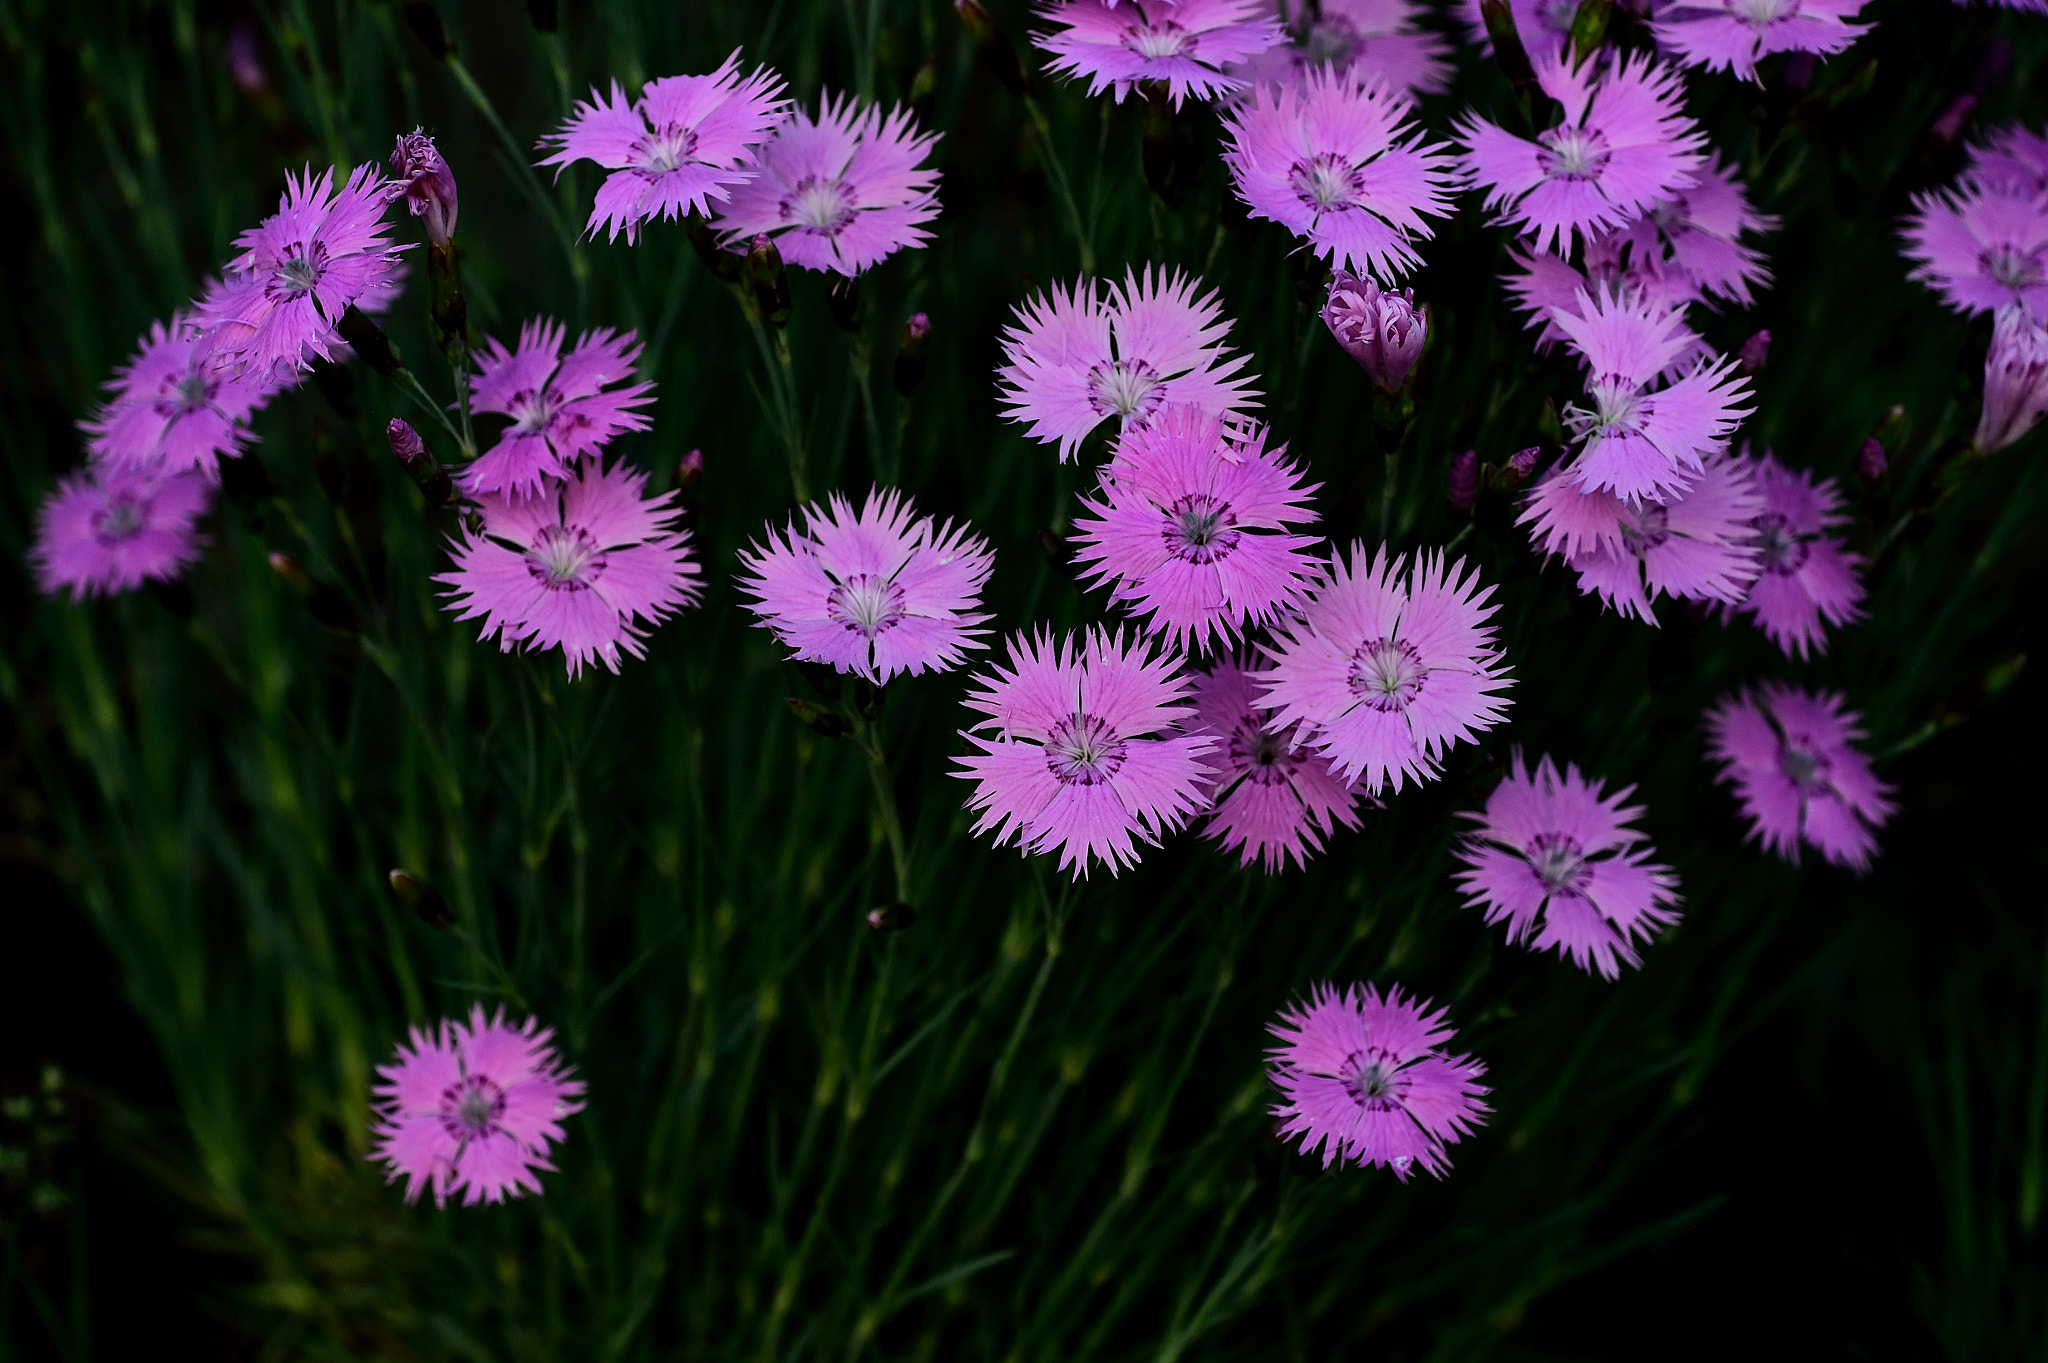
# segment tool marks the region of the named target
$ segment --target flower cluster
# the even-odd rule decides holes
[[[1048,27],[1034,36],[1035,43],[1052,58],[1049,69],[1056,74],[1088,80],[1091,96],[1111,90],[1119,103],[1139,85],[1157,86],[1176,108],[1189,98],[1205,100],[1244,89],[1245,80],[1230,70],[1283,43],[1287,35],[1275,18],[1259,12],[1271,6],[1263,0],[1053,0],[1039,15]]]
[[[1426,8],[1416,0],[1272,0],[1287,40],[1229,69],[1228,74],[1249,86],[1304,86],[1311,73],[1322,68],[1363,81],[1379,80],[1392,88],[1419,95],[1441,92],[1448,86],[1452,72],[1449,43],[1418,23]]]

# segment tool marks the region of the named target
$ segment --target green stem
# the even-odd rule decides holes
[[[867,760],[870,779],[891,853],[895,880],[897,903],[911,903],[911,862],[893,787],[893,783],[878,727],[856,715],[855,738]]]
[[[445,62],[461,88],[502,142],[512,163],[524,172],[514,176],[522,191],[532,199],[563,246],[580,301],[587,290],[589,266],[577,244],[577,239],[549,197],[527,159],[529,151],[519,143],[499,116],[488,96],[458,57],[450,55]]]
[[[801,504],[809,501],[806,473],[806,455],[797,404],[794,371],[785,333],[778,329],[771,338],[758,310],[744,288],[734,285],[734,292],[741,304],[759,351],[771,392],[771,414],[784,441],[795,499]]]
[[[451,438],[457,442],[462,457],[466,461],[474,457],[474,446],[463,429],[459,429],[441,406],[435,402],[408,368],[400,366],[393,370],[390,376],[400,389],[421,411],[432,415]],[[458,387],[466,391],[467,383],[458,383]],[[465,400],[464,425],[468,422]]]
[[[1055,147],[1049,122],[1034,95],[1025,95],[1022,101],[1038,133],[1046,164],[1074,235],[1079,255],[1081,273],[1092,276],[1094,268],[1094,255],[1091,235],[1080,212],[1062,161]]]
[[[878,482],[887,485],[897,484],[899,473],[894,445],[884,446],[881,427],[873,396],[871,347],[867,335],[850,338],[850,356],[868,440],[870,462]]]

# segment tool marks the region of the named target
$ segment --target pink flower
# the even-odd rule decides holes
[[[1351,830],[1359,826],[1357,793],[1332,772],[1329,761],[1298,745],[1295,725],[1276,733],[1266,728],[1270,711],[1256,699],[1254,682],[1261,665],[1246,658],[1225,658],[1197,679],[1195,697],[1199,725],[1219,741],[1209,758],[1217,770],[1204,832],[1227,851],[1240,850],[1242,866],[1259,859],[1266,874],[1278,874],[1290,860],[1299,867],[1322,850],[1326,837],[1339,825]]]
[[[1776,854],[1796,864],[1802,843],[1818,850],[1826,860],[1860,871],[1867,869],[1876,850],[1876,832],[1894,813],[1893,788],[1878,779],[1853,741],[1862,737],[1858,714],[1846,710],[1840,693],[1813,694],[1781,683],[1766,683],[1754,691],[1726,698],[1705,716],[1709,756],[1721,765],[1720,780],[1732,787],[1751,827],[1750,835]]]
[[[1459,125],[1465,171],[1474,182],[1488,189],[1486,205],[1533,238],[1535,248],[1569,250],[1574,234],[1586,235],[1619,227],[1657,202],[1694,183],[1706,137],[1683,111],[1683,86],[1675,71],[1647,57],[1623,57],[1596,80],[1596,62],[1573,64],[1536,59],[1538,84],[1563,106],[1563,120],[1530,142],[1468,112]]]
[[[742,79],[737,48],[712,74],[663,77],[645,83],[638,99],[629,104],[616,80],[607,98],[593,88],[590,100],[577,102],[570,119],[541,143],[555,150],[538,164],[564,167],[585,159],[611,171],[598,190],[586,231],[592,236],[604,228],[612,241],[623,231],[631,244],[642,224],[658,215],[668,221],[690,213],[710,215],[712,203],[726,203],[731,192],[759,174],[752,153],[789,110],[780,76],[763,68]]]
[[[1093,500],[1085,499],[1075,526],[1076,566],[1092,573],[1092,585],[1110,585],[1112,601],[1145,618],[1144,628],[1176,648],[1203,650],[1270,622],[1316,570],[1308,552],[1317,540],[1288,530],[1315,524],[1301,470],[1285,457],[1285,447],[1269,449],[1262,428],[1228,429],[1218,419],[1190,406],[1166,408],[1150,426],[1124,436]]]
[[[856,276],[901,249],[921,247],[932,235],[924,227],[938,216],[937,171],[920,165],[939,137],[919,132],[910,110],[858,109],[852,97],[836,101],[823,94],[815,120],[798,111],[782,123],[758,154],[761,174],[734,189],[716,224],[729,244],[770,234],[787,264]]]
[[[1606,249],[1621,233],[1609,233],[1589,239],[1582,254],[1584,268],[1570,264],[1552,252],[1511,246],[1509,254],[1519,269],[1501,277],[1516,309],[1528,315],[1524,325],[1537,331],[1536,349],[1542,354],[1568,339],[1553,319],[1554,311],[1578,315],[1581,296],[1627,292],[1655,305],[1679,310],[1698,299],[1697,291],[1686,278],[1635,267],[1633,252]],[[1691,348],[1702,354],[1709,353],[1702,341]]]
[[[1440,553],[1390,559],[1384,546],[1368,564],[1363,544],[1354,544],[1350,558],[1334,557],[1324,580],[1314,587],[1298,618],[1279,624],[1275,642],[1264,649],[1275,666],[1260,678],[1275,730],[1296,724],[1301,741],[1331,760],[1333,772],[1346,783],[1361,782],[1368,793],[1436,777],[1448,748],[1500,723],[1507,703],[1499,694],[1511,684],[1488,621],[1499,609],[1462,560],[1447,567]]]
[[[398,287],[402,247],[392,245],[385,217],[392,187],[369,164],[357,167],[339,191],[334,190],[332,168],[315,178],[308,167],[302,176],[289,176],[278,212],[236,238],[241,253],[229,262],[225,278],[196,305],[197,316],[219,360],[233,372],[251,369],[282,379],[309,366],[313,359],[332,359],[343,343],[335,325],[351,305],[372,313],[389,304]]]
[[[1755,64],[1764,57],[1783,52],[1803,52],[1829,56],[1841,52],[1872,26],[1847,22],[1862,9],[1867,0],[1670,0],[1651,27],[1661,47],[1675,54],[1680,65],[1701,67],[1710,71],[1731,71],[1740,78],[1761,85]]]
[[[1392,88],[1419,94],[1439,93],[1448,87],[1451,75],[1450,46],[1444,39],[1417,24],[1424,8],[1412,0],[1272,0],[1266,7],[1279,13],[1288,40],[1228,69],[1227,74],[1251,88],[1262,85],[1303,87],[1310,73],[1324,67],[1360,80],[1379,78]]]
[[[43,505],[29,557],[40,591],[52,595],[67,589],[73,599],[132,591],[148,580],[168,581],[179,577],[186,565],[198,557],[201,544],[194,524],[209,508],[214,488],[208,478],[193,472],[129,470],[102,465],[61,480]]]
[[[648,430],[649,421],[638,409],[652,402],[652,382],[631,382],[622,387],[607,387],[633,378],[633,366],[642,349],[633,332],[618,334],[607,328],[586,332],[565,357],[561,352],[567,333],[560,322],[534,320],[523,323],[516,351],[489,337],[477,356],[478,374],[471,379],[473,411],[505,415],[513,420],[496,442],[459,474],[462,487],[472,496],[493,495],[514,499],[537,495],[546,481],[564,478],[577,460],[596,453],[622,432]]]
[[[1401,1182],[1417,1167],[1440,1179],[1448,1167],[1446,1148],[1468,1135],[1489,1115],[1481,1061],[1444,1050],[1453,1033],[1442,1010],[1431,1010],[1427,1001],[1406,999],[1397,985],[1382,994],[1369,984],[1357,984],[1341,991],[1323,983],[1312,988],[1307,1002],[1285,1009],[1269,1030],[1281,1043],[1269,1053],[1269,1074],[1283,1096],[1273,1113],[1282,1118],[1281,1137],[1299,1137],[1303,1154],[1321,1154],[1326,1169],[1339,1162],[1389,1168]]]
[[[1047,69],[1061,76],[1088,78],[1091,97],[1111,88],[1118,103],[1140,82],[1163,84],[1175,108],[1190,96],[1203,101],[1241,88],[1243,83],[1223,70],[1285,42],[1285,33],[1272,17],[1261,17],[1259,0],[1078,0],[1055,0],[1042,8],[1039,15],[1056,28],[1034,35],[1034,44],[1054,58]]]
[[[2035,195],[2048,195],[2048,136],[2034,132],[2015,122],[1996,130],[1983,147],[1972,149],[1966,177],[1981,185]]]
[[[1624,275],[1664,281],[1665,290],[1672,298],[1688,291],[1694,296],[1721,299],[1746,307],[1753,303],[1753,288],[1769,283],[1770,273],[1763,253],[1743,239],[1777,229],[1777,218],[1753,210],[1744,188],[1717,153],[1696,172],[1695,183],[1657,202],[1628,224],[1588,241],[1586,263],[1596,278],[1618,279]]]
[[[2034,321],[2048,324],[2048,197],[1999,184],[1976,184],[1963,189],[1918,195],[1904,229],[1905,255],[1916,264],[1908,276],[1933,287],[1953,310],[1969,315],[2016,303],[2026,308]]]
[[[1114,874],[1139,860],[1137,842],[1154,845],[1201,810],[1212,773],[1204,759],[1217,742],[1212,734],[1181,732],[1194,715],[1187,702],[1190,684],[1176,672],[1177,658],[1155,656],[1150,643],[1095,629],[1084,636],[1016,635],[1009,646],[1010,666],[981,677],[965,703],[986,717],[962,735],[979,750],[960,759],[955,774],[976,783],[968,807],[979,812],[974,833],[994,830],[996,846],[1014,842],[1027,854],[1059,853],[1060,867],[1079,877],[1099,861]]]
[[[232,375],[220,369],[188,314],[180,312],[167,325],[158,321],[140,338],[136,352],[106,386],[110,399],[93,417],[80,423],[91,458],[111,472],[191,472],[218,479],[220,458],[237,456],[253,439],[247,420],[270,400],[278,386],[259,372]]]
[[[1424,216],[1446,217],[1455,176],[1448,155],[1421,140],[1412,103],[1380,82],[1320,68],[1307,74],[1301,87],[1258,87],[1250,101],[1224,116],[1224,161],[1251,216],[1276,222],[1307,241],[1313,254],[1344,269],[1370,273],[1389,284],[1421,263],[1413,245],[1432,236]]]
[[[1986,356],[1983,405],[1973,441],[1979,451],[1987,454],[2011,445],[2026,435],[2048,412],[2048,329],[2030,319],[2019,306],[2006,306],[1996,313],[1992,341]]]
[[[621,653],[642,658],[646,629],[700,598],[701,570],[689,555],[689,534],[675,528],[674,492],[646,499],[644,474],[590,460],[539,496],[512,502],[491,493],[478,496],[482,530],[467,529],[453,547],[454,569],[434,579],[450,586],[451,606],[462,620],[483,617],[482,639],[498,639],[503,651],[561,648],[572,679],[593,659],[618,672]]]
[[[1200,280],[1150,266],[1142,275],[1133,270],[1122,284],[1111,283],[1105,300],[1099,282],[1083,278],[1065,291],[1057,285],[1018,308],[1017,321],[1003,330],[1004,362],[996,372],[1007,419],[1024,423],[1031,439],[1059,443],[1062,462],[1073,458],[1083,439],[1107,417],[1118,417],[1126,430],[1143,426],[1162,406],[1187,403],[1213,416],[1257,407],[1257,394],[1246,377],[1238,377],[1248,359],[1223,352],[1222,300],[1213,292],[1197,297]]]
[[[1762,571],[1739,608],[1753,616],[1759,628],[1787,655],[1825,652],[1827,626],[1839,627],[1861,617],[1864,592],[1858,577],[1862,559],[1847,551],[1839,538],[1826,532],[1848,520],[1841,510],[1841,493],[1833,478],[1815,482],[1811,471],[1786,469],[1767,453],[1751,464],[1753,480],[1764,501],[1753,522]]]
[[[880,684],[897,675],[950,670],[960,665],[966,650],[984,648],[980,595],[994,564],[986,542],[962,528],[918,516],[900,492],[872,490],[858,514],[840,494],[804,509],[804,530],[767,528],[766,543],[742,551],[740,590],[754,598],[751,609],[797,659],[823,663]]]
[[[417,127],[411,134],[401,134],[397,139],[390,160],[393,177],[392,193],[405,199],[412,217],[426,217],[425,229],[431,242],[444,246],[452,240],[459,211],[458,189],[454,176],[431,138]]]
[[[1749,414],[1747,381],[1725,357],[1704,365],[1655,390],[1649,388],[1659,375],[1695,347],[1699,339],[1684,325],[1682,309],[1637,295],[1603,292],[1597,297],[1580,294],[1576,313],[1553,309],[1551,319],[1588,366],[1588,407],[1567,406],[1564,422],[1581,448],[1567,473],[1583,491],[1608,491],[1631,503],[1670,500],[1704,470],[1704,456],[1723,448],[1739,421]]]
[[[1484,910],[1488,924],[1507,923],[1509,942],[1536,950],[1556,949],[1581,969],[1615,980],[1622,965],[1639,966],[1638,944],[1677,919],[1677,877],[1669,867],[1651,862],[1651,850],[1634,824],[1645,811],[1623,805],[1633,786],[1605,796],[1603,783],[1590,782],[1568,764],[1562,776],[1547,755],[1533,769],[1519,756],[1481,813],[1465,814],[1479,825],[1455,852],[1466,868],[1455,877],[1471,905]]]
[[[539,1029],[536,1019],[507,1025],[502,1011],[488,1020],[478,1004],[466,1022],[443,1018],[435,1031],[413,1026],[409,1042],[397,1046],[393,1062],[378,1068],[374,1159],[387,1165],[389,1181],[405,1178],[408,1203],[430,1186],[437,1206],[444,1206],[450,1193],[461,1193],[464,1206],[541,1192],[537,1171],[552,1171],[551,1148],[566,1137],[561,1120],[583,1109],[584,1086],[556,1056],[551,1029]]]

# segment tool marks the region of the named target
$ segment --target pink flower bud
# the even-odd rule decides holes
[[[1886,453],[1883,444],[1874,436],[1866,438],[1859,453],[1858,470],[1863,478],[1874,482],[1884,477],[1888,468]]]
[[[1510,457],[1507,467],[1521,483],[1526,483],[1533,477],[1541,460],[1541,446],[1525,448]]]
[[[451,170],[441,156],[432,138],[416,127],[413,133],[400,135],[389,160],[397,192],[402,193],[413,216],[424,218],[428,238],[434,245],[447,245],[454,235],[458,210],[457,186]]]
[[[1453,456],[1448,469],[1447,482],[1449,505],[1454,512],[1470,511],[1477,501],[1479,479],[1479,463],[1476,451],[1468,450]]]
[[[1765,363],[1772,337],[1769,330],[1758,330],[1745,341],[1737,352],[1738,365],[1743,373],[1753,375],[1759,372]]]
[[[2012,304],[2000,310],[1995,320],[1993,339],[1986,359],[1983,409],[1975,437],[1975,445],[1983,454],[1999,450],[2021,439],[2048,411],[2048,329],[2033,322],[2022,305]]]
[[[677,467],[677,489],[686,495],[695,490],[702,479],[705,465],[705,458],[701,448],[695,448],[682,455]]]
[[[419,461],[425,454],[424,440],[409,423],[400,418],[392,418],[387,427],[387,438],[393,453],[404,464],[410,467]]]
[[[1346,352],[1366,370],[1385,393],[1397,393],[1422,352],[1426,336],[1426,319],[1415,306],[1412,288],[1399,294],[1381,290],[1376,281],[1339,270],[1333,279],[1323,315],[1327,326]]]

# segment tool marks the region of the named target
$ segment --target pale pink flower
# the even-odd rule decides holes
[[[1268,0],[1267,9],[1279,16],[1288,40],[1228,69],[1227,73],[1251,89],[1262,85],[1303,87],[1309,74],[1322,67],[1363,80],[1380,79],[1392,88],[1418,94],[1440,93],[1448,87],[1452,71],[1449,43],[1416,22],[1427,11],[1415,0]]]
[[[1754,211],[1744,188],[1717,153],[1697,170],[1694,184],[1656,202],[1628,224],[1588,240],[1585,263],[1596,278],[1618,279],[1625,273],[1634,278],[1663,280],[1665,292],[1674,297],[1688,291],[1703,299],[1719,299],[1748,308],[1754,301],[1753,290],[1770,282],[1770,272],[1763,253],[1745,239],[1777,230],[1777,217]]]
[[[902,493],[872,489],[858,513],[840,493],[804,509],[802,530],[793,522],[779,533],[771,523],[764,542],[741,552],[739,589],[752,598],[751,609],[798,660],[822,663],[880,684],[901,673],[912,675],[958,668],[967,650],[985,647],[980,595],[994,564],[987,543],[967,530],[917,514]]]
[[[52,596],[67,590],[73,599],[132,591],[148,580],[168,581],[177,578],[201,550],[195,524],[210,506],[214,485],[199,473],[122,470],[102,465],[61,480],[43,505],[29,557],[40,590]]]
[[[1284,42],[1286,34],[1258,0],[1096,0],[1054,0],[1040,9],[1040,17],[1053,27],[1033,35],[1034,44],[1053,58],[1048,69],[1056,75],[1088,79],[1091,97],[1110,89],[1119,103],[1139,83],[1161,84],[1176,108],[1188,97],[1205,100],[1240,89],[1244,83],[1224,71]]]
[[[1827,860],[1863,872],[1876,852],[1876,833],[1894,814],[1893,788],[1873,775],[1868,758],[1853,745],[1862,735],[1859,714],[1846,710],[1840,693],[1809,693],[1775,681],[1725,699],[1705,716],[1709,756],[1722,765],[1719,779],[1732,787],[1751,827],[1750,836],[1784,859],[1797,863],[1802,844],[1815,848]]]
[[[937,133],[922,133],[907,107],[887,111],[823,94],[815,119],[798,110],[782,123],[758,154],[760,175],[734,189],[716,224],[727,243],[744,242],[764,233],[772,238],[786,264],[853,277],[904,248],[921,248],[932,236],[926,228],[941,211],[935,189],[940,173],[922,164],[939,138]]]
[[[537,495],[547,482],[565,477],[578,460],[597,453],[620,433],[649,429],[648,418],[638,409],[652,402],[652,382],[630,382],[642,347],[633,332],[619,334],[608,328],[586,332],[566,355],[561,352],[567,333],[560,322],[540,319],[524,322],[516,350],[491,337],[477,354],[478,373],[471,379],[473,412],[505,415],[513,420],[495,443],[462,471],[458,481],[471,496],[494,495],[515,499]]]
[[[1673,54],[1680,65],[1734,73],[1740,79],[1761,85],[1755,64],[1764,57],[1783,52],[1802,52],[1825,56],[1842,52],[1873,25],[1849,23],[1863,8],[1867,0],[1668,0],[1651,28],[1662,49]]]
[[[1083,636],[1015,635],[1009,646],[1009,665],[979,677],[964,703],[984,716],[962,735],[978,750],[959,759],[955,774],[976,783],[968,807],[978,812],[975,833],[994,831],[996,846],[1014,842],[1026,854],[1058,853],[1060,867],[1078,878],[1099,862],[1114,874],[1139,860],[1138,843],[1153,845],[1201,811],[1212,771],[1205,757],[1217,744],[1214,735],[1182,731],[1193,718],[1189,681],[1178,673],[1176,656],[1156,656],[1150,642],[1094,629]]]
[[[1953,310],[1970,315],[2016,303],[2024,307],[2035,322],[2048,324],[2048,197],[2003,184],[1973,184],[1960,189],[1918,195],[1904,228],[1904,254],[1916,264],[1908,276],[1932,287]]]
[[[2018,305],[2007,305],[1996,314],[1992,341],[1986,355],[1983,405],[1973,441],[1980,452],[1988,453],[2007,447],[2025,436],[2048,412],[2048,328],[2030,319]]]
[[[387,1165],[389,1181],[405,1180],[408,1203],[430,1188],[439,1207],[455,1192],[470,1206],[542,1191],[537,1173],[555,1169],[548,1155],[566,1136],[561,1120],[583,1109],[584,1085],[556,1055],[552,1029],[540,1029],[535,1018],[508,1025],[502,1011],[489,1019],[477,1004],[466,1021],[443,1018],[435,1030],[412,1027],[409,1042],[398,1045],[392,1063],[378,1067],[372,1158]]]
[[[191,472],[218,479],[220,458],[237,457],[254,438],[247,424],[252,415],[266,405],[279,386],[266,375],[252,370],[236,376],[221,369],[188,314],[180,312],[167,325],[158,321],[140,338],[136,352],[106,386],[110,396],[104,407],[81,424],[92,460],[115,472]]]
[[[740,51],[736,49],[709,75],[679,75],[648,80],[638,99],[629,103],[615,80],[607,97],[593,87],[590,100],[578,102],[569,120],[540,143],[555,150],[538,164],[562,168],[585,159],[611,171],[597,192],[586,231],[593,236],[603,228],[614,241],[622,231],[634,243],[641,225],[657,216],[670,220],[693,213],[706,215],[759,173],[753,154],[789,109],[780,75],[761,67],[743,78],[739,72]]]
[[[1266,727],[1270,711],[1257,699],[1255,681],[1262,665],[1247,658],[1225,658],[1196,680],[1195,700],[1199,725],[1215,736],[1220,746],[1208,756],[1216,772],[1204,834],[1229,851],[1239,851],[1244,867],[1258,860],[1267,874],[1278,874],[1290,861],[1299,867],[1321,852],[1326,838],[1340,825],[1350,830],[1359,827],[1357,792],[1332,772],[1329,761],[1299,745],[1295,725],[1273,732]]]
[[[1599,235],[1586,242],[1581,265],[1573,265],[1550,251],[1536,251],[1523,244],[1510,247],[1510,257],[1517,268],[1501,277],[1515,307],[1526,315],[1525,326],[1537,331],[1536,348],[1540,354],[1567,340],[1565,333],[1552,318],[1555,311],[1578,315],[1581,298],[1623,292],[1665,309],[1681,309],[1699,299],[1691,281],[1677,274],[1636,268],[1633,252],[1607,249],[1622,232]],[[1709,354],[1704,341],[1696,341],[1675,363],[1683,364],[1690,353]]]
[[[1605,795],[1604,783],[1589,781],[1569,764],[1561,775],[1547,755],[1533,769],[1518,755],[1481,812],[1463,815],[1479,825],[1454,851],[1466,867],[1454,877],[1471,905],[1483,909],[1488,924],[1506,923],[1509,942],[1538,951],[1554,949],[1581,969],[1615,980],[1622,966],[1640,966],[1639,944],[1678,919],[1677,877],[1669,867],[1651,861],[1652,850],[1635,824],[1645,811],[1624,804],[1633,786]]]
[[[1840,490],[1834,479],[1815,480],[1810,470],[1788,470],[1767,452],[1750,466],[1763,503],[1753,521],[1761,572],[1740,606],[1784,653],[1801,657],[1825,651],[1828,627],[1839,627],[1862,617],[1864,590],[1858,578],[1862,560],[1829,532],[1847,521]]]
[[[1448,1167],[1447,1148],[1472,1132],[1489,1115],[1481,1061],[1444,1049],[1454,1033],[1443,1012],[1392,987],[1383,994],[1367,983],[1340,990],[1321,983],[1313,987],[1306,1002],[1287,1008],[1268,1029],[1281,1043],[1269,1053],[1269,1075],[1283,1095],[1272,1114],[1282,1118],[1281,1138],[1298,1137],[1303,1154],[1321,1154],[1326,1169],[1337,1162],[1388,1168],[1402,1182],[1417,1168],[1440,1179]]]
[[[1059,445],[1062,462],[1074,457],[1083,439],[1107,418],[1116,417],[1124,430],[1143,426],[1162,406],[1186,403],[1214,416],[1256,408],[1258,395],[1243,371],[1248,357],[1225,352],[1222,301],[1214,292],[1198,295],[1200,280],[1153,266],[1106,287],[1085,277],[1066,289],[1056,285],[1017,308],[1016,321],[1003,330],[1004,361],[996,372],[1007,419],[1025,424],[1030,438]]]
[[[2048,135],[2036,133],[2017,122],[1997,129],[1983,146],[1971,150],[1966,177],[1980,184],[2035,195],[2048,195]]]
[[[452,547],[454,570],[439,575],[459,619],[483,618],[482,639],[497,639],[503,651],[561,649],[572,679],[593,659],[618,672],[621,654],[643,657],[646,630],[701,597],[703,572],[690,555],[688,533],[675,528],[674,492],[645,498],[646,475],[619,465],[608,469],[592,458],[540,495],[513,502],[491,493],[478,496],[482,529],[466,528]]]
[[[1172,407],[1120,441],[1094,498],[1084,500],[1074,527],[1075,565],[1092,576],[1092,585],[1109,585],[1113,601],[1143,619],[1146,632],[1162,637],[1174,648],[1208,649],[1270,622],[1316,571],[1311,536],[1289,532],[1316,523],[1301,469],[1286,457],[1285,447],[1267,448],[1267,431],[1257,427],[1231,428],[1195,407]]]
[[[1434,779],[1449,748],[1501,723],[1508,702],[1500,694],[1511,684],[1489,623],[1499,607],[1462,560],[1447,566],[1441,553],[1390,559],[1385,546],[1368,562],[1364,544],[1354,544],[1349,558],[1337,555],[1294,619],[1283,620],[1265,651],[1275,665],[1260,677],[1274,730],[1297,725],[1301,740],[1329,759],[1338,778],[1374,794],[1390,786],[1398,793],[1405,781]]]

